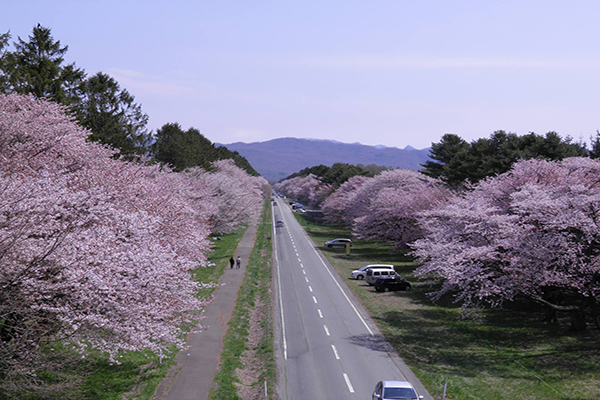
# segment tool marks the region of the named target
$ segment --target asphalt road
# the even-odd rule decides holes
[[[382,336],[366,312],[354,297],[343,281],[319,252],[294,217],[285,199],[277,198],[277,205],[273,205],[275,260],[275,344],[279,378],[278,393],[280,399],[370,399],[376,383],[381,380],[408,380],[416,387],[417,391],[427,399],[431,397]],[[274,227],[277,220],[284,221],[284,227]]]

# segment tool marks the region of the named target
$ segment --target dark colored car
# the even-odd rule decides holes
[[[396,275],[396,277],[392,278],[380,278],[375,281],[374,286],[376,291],[381,292],[396,291],[401,290],[406,291],[411,289],[411,284],[407,281],[400,277]]]

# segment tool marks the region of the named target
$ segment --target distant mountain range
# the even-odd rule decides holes
[[[321,164],[330,166],[336,163],[361,164],[366,165],[373,164],[381,166],[418,170],[422,168],[420,164],[428,160],[429,149],[417,150],[410,146],[403,149],[392,147],[363,145],[359,143],[349,144],[331,140],[324,140],[289,138],[281,138],[262,142],[247,143],[239,142],[223,145],[232,151],[236,151],[248,160],[254,169],[270,182],[276,182],[307,167],[311,167]]]

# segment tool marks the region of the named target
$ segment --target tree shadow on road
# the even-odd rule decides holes
[[[394,351],[392,347],[382,334],[374,335],[365,334],[363,335],[356,335],[345,338],[349,343],[354,345],[363,347],[373,351],[389,353]]]

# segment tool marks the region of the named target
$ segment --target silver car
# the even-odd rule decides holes
[[[336,247],[344,247],[344,249],[348,243],[352,248],[352,241],[349,239],[337,238],[339,239],[334,239],[325,243],[325,246],[329,248]]]
[[[372,396],[372,400],[404,399],[407,400],[417,400],[425,398],[418,395],[410,382],[406,381],[379,381],[376,386]]]

